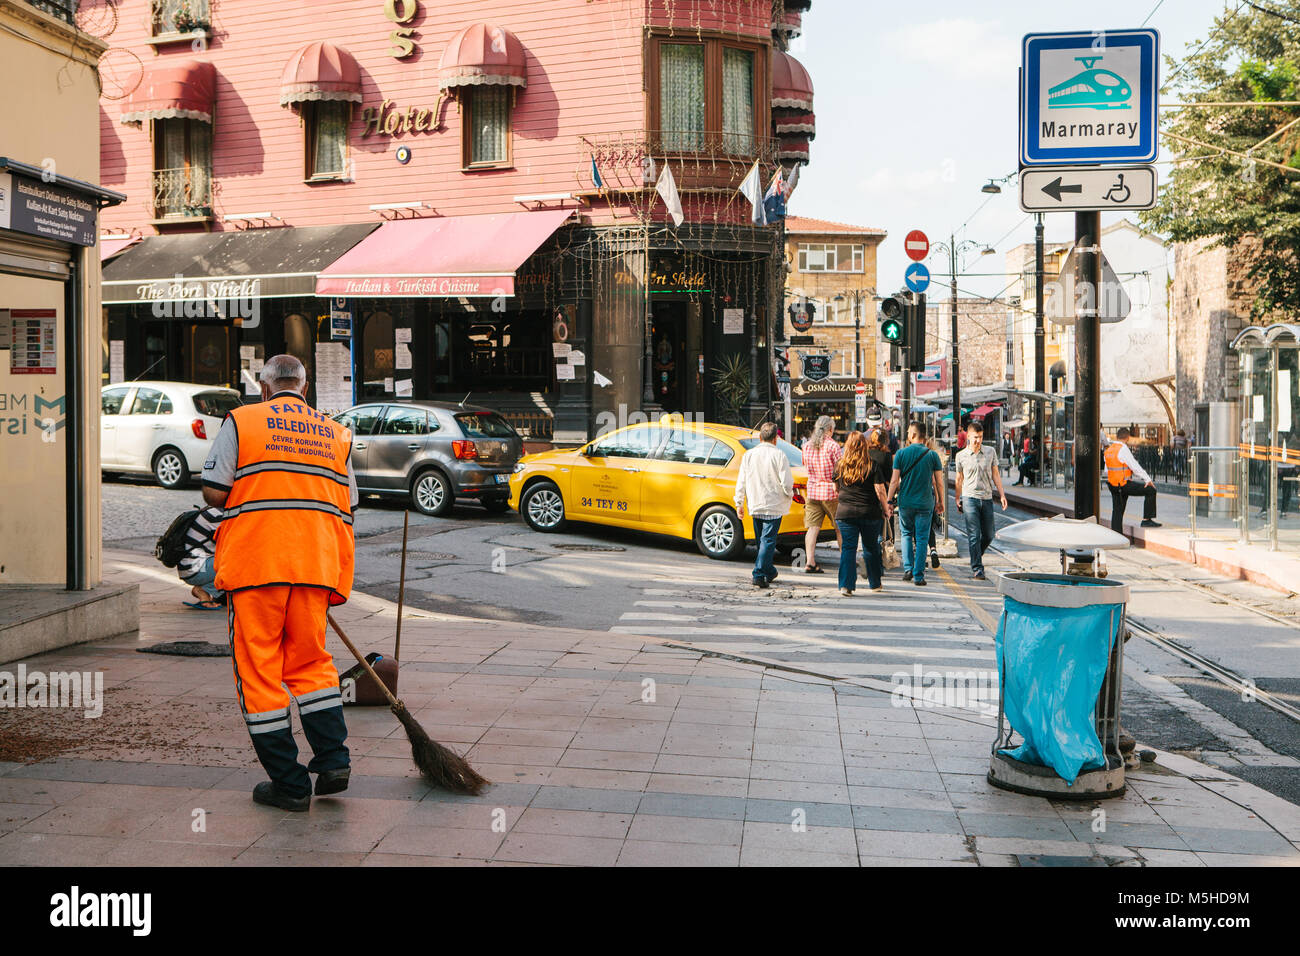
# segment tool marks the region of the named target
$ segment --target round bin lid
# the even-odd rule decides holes
[[[1066,518],[1062,516],[1034,519],[1007,526],[995,535],[997,541],[1017,548],[1049,550],[1121,549],[1130,547],[1128,537],[1101,526],[1092,520]]]
[[[1000,575],[998,582],[998,591],[1007,597],[1029,605],[1062,608],[1074,608],[1108,604],[1126,604],[1129,597],[1128,585],[1117,581],[1087,577],[1035,572],[1013,572]]]

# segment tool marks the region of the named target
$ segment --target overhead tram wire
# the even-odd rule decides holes
[[[1177,76],[1182,72],[1195,56],[1203,50],[1228,23],[1231,19],[1237,15],[1245,4],[1247,0],[1238,0],[1236,7],[1223,18],[1211,31],[1206,38],[1193,52],[1183,57],[1175,70],[1166,77],[1164,84],[1160,87],[1160,92],[1166,90]]]
[[[1163,4],[1165,0],[1158,0],[1154,8],[1149,12],[1147,16],[1140,25],[1140,27],[1145,27],[1146,25]]]

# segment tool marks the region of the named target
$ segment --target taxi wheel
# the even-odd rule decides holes
[[[417,475],[411,485],[410,498],[413,506],[423,514],[433,516],[442,516],[450,511],[454,503],[454,494],[449,481],[440,471],[427,469]]]
[[[719,560],[726,560],[734,558],[744,551],[745,545],[743,530],[740,520],[732,509],[723,505],[714,505],[703,512],[697,521],[694,538],[698,550],[707,557]]]
[[[538,532],[559,532],[567,525],[564,504],[560,490],[553,482],[545,481],[532,485],[524,492],[520,502],[520,511],[529,527]]]

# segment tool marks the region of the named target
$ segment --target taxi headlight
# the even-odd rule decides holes
[[[525,465],[521,462],[517,462],[513,468],[513,474],[518,474],[522,473],[525,469]]]

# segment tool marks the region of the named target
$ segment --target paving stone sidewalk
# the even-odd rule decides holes
[[[411,611],[403,623],[400,695],[432,736],[463,751],[494,784],[483,796],[469,799],[431,790],[414,774],[405,737],[387,708],[348,708],[354,782],[345,796],[314,800],[310,814],[290,814],[253,805],[249,791],[261,778],[235,700],[229,659],[164,657],[137,653],[136,648],[179,638],[225,643],[225,615],[183,609],[187,588],[138,554],[107,553],[106,578],[141,583],[141,631],[138,637],[70,648],[24,661],[29,671],[103,671],[105,684],[104,716],[93,720],[70,711],[25,710],[20,727],[38,761],[0,763],[0,863],[12,865],[882,865],[952,866],[1115,865],[1300,865],[1300,809],[1216,769],[1167,753],[1130,776],[1125,797],[1094,804],[1055,803],[996,790],[984,780],[994,722],[972,711],[928,709],[873,687],[791,673],[756,663],[713,658],[636,636],[513,625]],[[391,654],[396,615],[393,604],[357,594],[335,615],[359,647]],[[331,634],[330,648],[343,667],[347,652]]]

